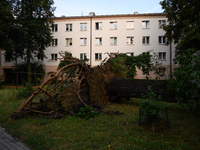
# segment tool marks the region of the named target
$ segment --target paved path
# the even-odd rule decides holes
[[[18,140],[14,138],[5,132],[5,129],[0,126],[0,150],[30,150],[30,148],[29,148],[22,143]]]

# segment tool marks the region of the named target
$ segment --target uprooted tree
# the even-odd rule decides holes
[[[109,57],[105,58],[99,66],[92,68],[83,61],[72,57],[69,53],[59,53],[63,58],[58,58],[61,62],[59,66],[61,67],[54,76],[45,82],[40,85],[32,94],[25,103],[21,106],[19,110],[10,117],[16,119],[23,116],[23,114],[30,113],[36,113],[48,115],[52,115],[55,117],[61,117],[68,113],[73,115],[78,112],[81,107],[86,106],[92,106],[94,109],[94,111],[101,112],[104,107],[109,104],[109,97],[106,92],[107,85],[113,77],[121,77],[125,78],[126,76],[130,75],[130,71],[133,70],[132,74],[136,74],[136,66],[139,68],[145,68],[150,67],[150,58],[151,56],[148,52],[147,55],[141,55],[132,57],[132,64],[126,63],[131,60],[129,56],[125,56],[125,54],[111,54],[107,53]]]

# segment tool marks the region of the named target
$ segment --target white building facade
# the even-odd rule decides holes
[[[45,66],[46,73],[45,80],[51,77],[55,73],[59,63],[59,60],[55,61],[48,61],[51,59],[59,58],[59,51],[66,51],[71,52],[73,56],[80,59],[84,59],[86,56],[89,60],[89,65],[94,66],[99,65],[104,58],[108,56],[105,52],[112,53],[126,53],[129,55],[138,55],[146,52],[152,50],[159,55],[159,60],[162,61],[162,65],[168,68],[160,74],[160,78],[167,79],[174,56],[175,45],[166,46],[166,38],[164,37],[165,33],[161,25],[167,23],[166,13],[138,14],[138,13],[123,15],[112,15],[96,16],[95,13],[90,13],[89,16],[65,17],[66,16],[52,18],[55,24],[52,30],[53,36],[52,45],[45,50],[45,55],[48,57],[43,59],[43,62]],[[1,65],[1,75],[3,74],[4,70],[12,67],[13,62],[7,62],[2,54]],[[146,78],[146,74],[139,69],[135,78],[141,79]],[[153,79],[155,78],[153,71],[147,74]]]

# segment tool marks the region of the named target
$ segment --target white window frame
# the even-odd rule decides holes
[[[102,37],[96,37],[95,40],[95,45],[101,46],[102,44]]]
[[[57,32],[58,30],[58,24],[53,24],[51,28],[52,33],[53,32]]]
[[[58,39],[52,39],[51,46],[57,46],[58,44]]]
[[[101,61],[102,59],[102,53],[95,53],[95,61]]]
[[[127,21],[126,24],[126,29],[129,30],[135,29],[134,28],[134,21]]]
[[[134,45],[134,36],[129,36],[126,38],[127,44],[128,45]]]
[[[117,22],[116,21],[114,22],[110,22],[110,30],[117,30]]]
[[[80,31],[87,31],[87,23],[80,23]]]
[[[87,59],[87,53],[80,53],[80,60],[84,60]]]
[[[95,30],[102,30],[102,22],[95,22]]]
[[[127,52],[127,55],[130,56],[134,56],[134,52]]]
[[[142,21],[142,29],[150,29],[150,21]]]
[[[151,44],[150,43],[150,36],[142,36],[142,44],[147,45]]]
[[[167,56],[166,52],[159,52],[158,56],[159,58],[157,59],[162,60],[167,60]]]
[[[110,45],[117,45],[117,37],[110,37]]]
[[[166,20],[158,20],[158,25],[159,29],[160,29],[164,28],[162,26],[166,24]]]
[[[80,46],[86,46],[87,44],[87,38],[80,38]]]
[[[69,31],[67,32],[72,31],[72,24],[66,24],[66,31]]]
[[[57,57],[58,59],[57,55],[58,57],[57,53],[52,53],[51,56],[51,60],[53,61],[57,61]]]
[[[158,36],[158,43],[161,44],[166,44],[166,37],[164,36]]]
[[[65,41],[66,45],[67,46],[72,46],[72,38],[67,38],[65,39],[66,43]]]

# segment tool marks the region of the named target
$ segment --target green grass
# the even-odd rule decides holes
[[[169,119],[171,124],[170,128],[160,132],[151,132],[138,125],[139,103],[138,99],[132,99],[131,101],[120,104],[112,104],[107,109],[115,111],[120,111],[126,114],[118,116],[116,115],[111,116],[105,115],[100,115],[97,117],[87,120],[76,117],[67,116],[63,119],[45,119],[39,116],[31,118],[27,116],[19,120],[9,120],[9,117],[13,112],[18,110],[26,99],[16,99],[16,89],[2,89],[0,92],[0,120],[1,126],[5,127],[7,132],[25,142],[31,149],[38,150],[66,150],[70,149],[77,150],[81,149],[98,150],[107,150],[105,149],[121,150],[138,149],[136,150],[151,149],[165,149],[186,150],[188,149],[193,150],[200,149],[200,119],[193,116],[188,107],[182,107],[177,104],[165,103],[168,109]]]

